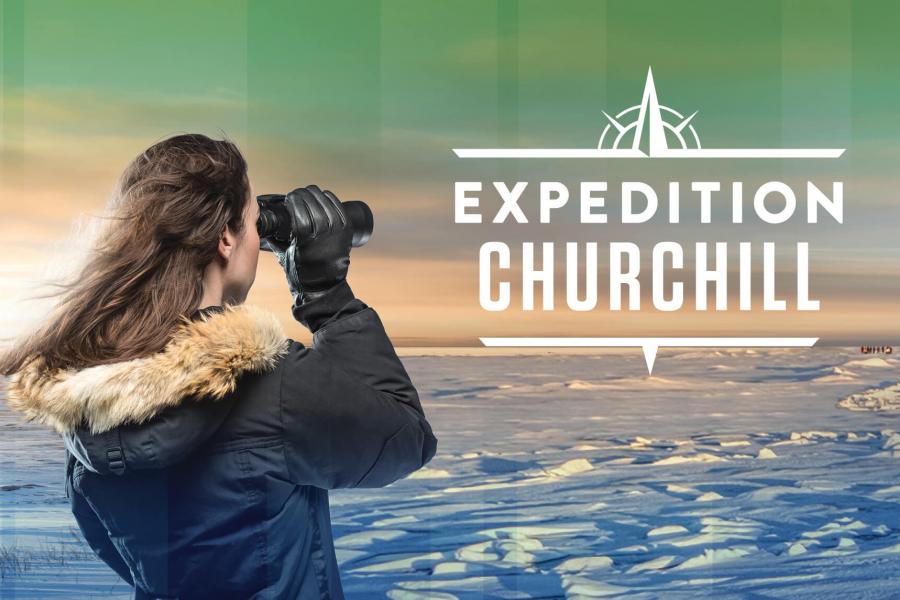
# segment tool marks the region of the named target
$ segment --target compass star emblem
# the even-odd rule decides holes
[[[647,140],[648,156],[663,156],[670,148],[670,141],[676,142],[678,149],[701,149],[699,137],[691,122],[698,112],[698,110],[686,117],[677,111],[659,103],[651,69],[648,71],[641,104],[630,107],[620,112],[614,117],[603,111],[608,122],[599,139],[598,149],[625,149],[630,141],[630,149],[640,152],[645,136]],[[629,123],[625,119],[632,119]]]
[[[840,148],[703,148],[692,122],[697,112],[685,116],[674,109],[659,103],[651,69],[649,67],[641,103],[626,109],[613,116],[603,111],[607,121],[596,148],[454,148],[453,152],[460,158],[516,159],[557,159],[562,158],[585,159],[645,159],[649,158],[682,159],[833,159],[841,157],[846,149]]]

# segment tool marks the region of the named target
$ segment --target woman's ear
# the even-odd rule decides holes
[[[219,239],[218,250],[219,255],[227,262],[231,257],[234,251],[237,240],[237,238],[227,225],[226,225]]]

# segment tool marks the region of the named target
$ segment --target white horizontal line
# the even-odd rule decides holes
[[[767,347],[812,347],[819,338],[783,337],[480,337],[482,344],[489,347],[637,347],[642,349],[648,373],[652,374],[658,349],[668,347],[720,348]]]
[[[840,158],[846,149],[668,149],[661,153],[654,154],[653,157],[670,158]]]
[[[488,149],[467,148],[453,150],[457,157],[462,158],[840,158],[846,149],[670,149],[648,155],[639,150],[625,149],[578,149],[502,148]]]
[[[647,346],[668,347],[812,347],[820,338],[794,337],[479,337],[480,341],[487,347],[643,347]]]
[[[623,149],[619,150],[601,149],[547,149],[508,148],[504,149],[452,149],[459,158],[647,158],[647,155],[639,150]]]

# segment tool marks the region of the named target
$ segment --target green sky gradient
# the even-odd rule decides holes
[[[833,298],[847,300],[866,288],[880,307],[860,330],[881,334],[890,301],[900,296],[900,257],[897,161],[900,157],[900,37],[895,34],[900,4],[884,1],[813,0],[791,1],[447,1],[385,0],[373,2],[214,1],[152,2],[2,0],[2,171],[5,256],[15,247],[41,252],[42,239],[28,232],[38,229],[49,237],[64,234],[74,214],[99,208],[119,172],[134,155],[153,142],[178,132],[226,133],[243,147],[259,194],[317,182],[344,197],[366,199],[376,212],[376,236],[357,262],[403,260],[460,261],[475,276],[477,249],[483,240],[597,240],[596,232],[575,227],[517,228],[505,225],[467,227],[452,224],[452,181],[459,179],[523,178],[531,181],[637,177],[650,181],[709,179],[846,181],[845,225],[719,228],[720,238],[738,241],[811,241],[815,278]],[[693,163],[562,161],[465,163],[452,155],[451,148],[508,146],[593,147],[605,123],[601,111],[616,112],[639,101],[648,66],[653,69],[661,101],[683,112],[700,111],[694,122],[705,147],[847,147],[846,157],[836,161],[697,161]],[[686,223],[675,230],[654,224],[639,229],[610,226],[602,238],[629,238],[648,243],[666,238],[713,240],[708,228]],[[445,290],[474,315],[482,310],[468,282]],[[59,199],[59,210],[20,200],[32,194]],[[419,322],[404,325],[399,304],[395,321],[404,332],[423,327]],[[442,273],[425,271],[416,280],[440,282]],[[414,288],[416,281],[386,282],[382,285]],[[900,339],[900,321],[887,333]],[[479,332],[466,330],[460,336],[469,340]]]

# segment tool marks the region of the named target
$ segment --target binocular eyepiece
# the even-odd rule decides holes
[[[289,244],[292,238],[298,239],[311,234],[311,224],[307,223],[294,224],[285,203],[286,196],[281,194],[268,194],[257,196],[259,206],[259,216],[256,224],[258,233],[261,240],[260,246],[261,250],[270,250],[265,240],[270,239],[285,245]],[[368,242],[372,234],[374,226],[373,213],[366,203],[359,201],[341,202],[342,208],[349,221],[353,233],[352,240],[352,247],[360,247]],[[295,232],[295,227],[300,230]]]

